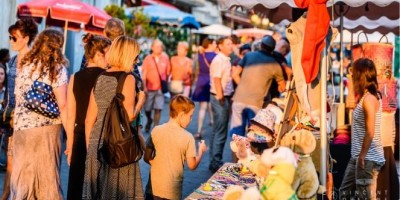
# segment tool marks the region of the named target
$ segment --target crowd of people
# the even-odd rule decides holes
[[[287,82],[292,79],[292,70],[286,57],[291,54],[289,42],[286,38],[265,36],[256,44],[243,44],[234,36],[220,38],[216,40],[205,38],[194,60],[188,58],[189,44],[182,41],[177,44],[177,55],[170,58],[164,53],[162,41],[157,39],[152,43],[151,53],[144,58],[140,73],[137,65],[140,47],[134,38],[125,35],[124,22],[114,17],[108,21],[104,30],[104,36],[88,34],[83,37],[85,53],[83,57],[81,70],[69,77],[67,69],[69,62],[62,52],[64,40],[62,33],[54,29],[46,29],[39,33],[34,19],[24,18],[9,27],[11,49],[18,53],[10,59],[8,50],[0,50],[0,97],[3,101],[2,110],[13,109],[12,127],[3,130],[11,135],[8,142],[7,173],[2,199],[64,199],[60,184],[60,160],[63,127],[67,137],[65,154],[70,167],[67,199],[181,199],[184,163],[191,171],[197,168],[204,154],[208,150],[210,155],[208,169],[215,173],[223,164],[223,152],[225,144],[234,134],[250,138],[253,152],[258,154],[274,145],[277,134],[276,128],[283,110],[282,105],[274,99],[287,89]],[[356,61],[353,68],[355,91],[359,101],[354,114],[357,118],[353,125],[355,132],[352,138],[352,156],[340,191],[347,196],[346,190],[375,191],[378,171],[385,161],[380,143],[380,96],[377,90],[376,73],[373,63],[367,59]],[[105,114],[119,84],[119,77],[123,74],[129,74],[122,85],[123,104],[132,126],[137,130],[145,162],[151,165],[149,180],[144,191],[138,162],[114,169],[99,158],[98,148],[103,144],[102,128]],[[51,118],[26,107],[26,94],[38,81],[50,87],[59,110],[59,116]],[[167,91],[172,95],[169,104],[169,121],[160,125],[160,119]],[[197,131],[194,135],[184,129],[190,124],[195,108],[195,101],[199,104]],[[203,126],[207,111],[210,117],[211,135],[207,143],[203,140]],[[146,133],[151,133],[147,141],[142,137],[142,126]],[[147,119],[145,124],[141,112],[142,108]],[[198,62],[198,72],[192,68]],[[372,198],[373,192],[368,192],[367,197]],[[359,178],[369,180],[360,183]],[[196,152],[196,140],[198,140],[198,151]],[[235,161],[236,155],[232,154]]]

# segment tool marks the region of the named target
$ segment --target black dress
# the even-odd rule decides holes
[[[96,81],[98,76],[105,70],[98,67],[88,67],[90,68],[85,68],[75,74],[74,80],[73,91],[75,97],[76,105],[76,114],[74,134],[74,141],[72,149],[72,153],[70,166],[68,186],[67,199],[70,200],[77,200],[82,198],[83,182],[84,182],[85,166],[86,154],[87,154],[85,138],[85,120],[89,102],[91,90],[92,90]]]

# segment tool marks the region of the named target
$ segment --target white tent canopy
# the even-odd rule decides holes
[[[389,42],[388,43],[394,44],[395,40],[395,34],[392,33],[386,34],[387,39],[381,37],[385,36],[384,35],[378,32],[375,32],[371,34],[368,34],[364,35],[361,31],[351,34],[351,32],[347,30],[344,30],[343,33],[343,42],[345,43],[349,43],[353,42],[353,44],[368,42],[379,42],[379,40],[382,38],[382,40],[380,41],[383,43]],[[340,32],[339,34],[334,41],[335,43],[339,43],[340,41]],[[353,41],[352,39],[353,37]]]
[[[228,36],[234,33],[235,33],[232,29],[226,26],[219,24],[215,24],[211,25],[208,26],[204,27],[203,27],[196,31],[193,31],[193,33],[201,34],[214,35],[219,35]]]

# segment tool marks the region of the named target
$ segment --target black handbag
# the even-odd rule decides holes
[[[142,158],[143,154],[137,129],[136,129],[131,126],[127,112],[123,104],[124,97],[122,93],[124,82],[128,74],[122,73],[119,78],[115,97],[112,100],[105,114],[98,144],[98,161],[105,162],[112,168],[120,168],[138,161]],[[104,136],[103,140],[103,144],[100,148],[100,142],[102,135]]]
[[[161,88],[163,94],[164,92],[164,94],[169,92],[168,86],[168,82],[165,80],[163,80],[159,72],[158,65],[154,57],[152,57],[154,62],[156,65],[156,69],[159,76],[159,77],[161,84]]]

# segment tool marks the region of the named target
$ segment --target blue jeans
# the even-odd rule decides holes
[[[384,163],[379,163],[374,161],[364,160],[364,169],[358,168],[357,158],[351,158],[346,168],[344,177],[339,190],[339,199],[343,200],[358,199],[362,200],[371,199],[373,200],[376,199],[376,193],[377,179],[379,172],[380,168],[382,167]]]
[[[214,95],[210,95],[210,102],[214,120],[210,141],[210,166],[214,168],[218,168],[223,165],[222,159],[223,151],[226,140],[227,139],[229,118],[230,104],[230,97],[225,97],[223,107]]]

